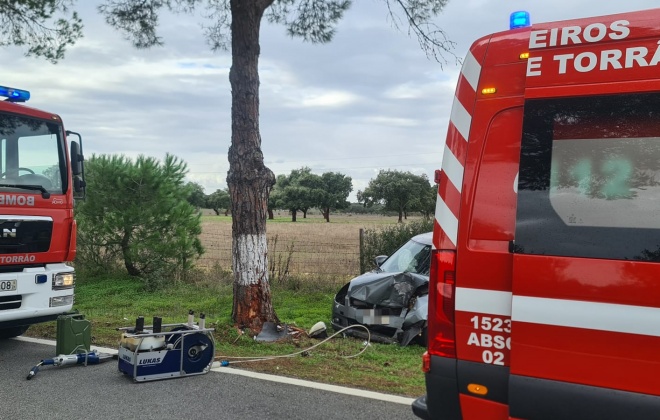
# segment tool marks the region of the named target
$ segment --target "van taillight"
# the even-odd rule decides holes
[[[455,307],[455,266],[456,252],[452,250],[433,250],[430,272],[428,310],[428,354],[456,358],[454,313]]]

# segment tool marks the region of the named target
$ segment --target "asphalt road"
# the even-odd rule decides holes
[[[373,399],[359,396],[363,392],[346,388],[336,388],[337,392],[306,386],[278,382],[239,375],[215,370],[203,375],[141,383],[135,383],[117,370],[117,361],[109,360],[98,365],[57,367],[51,366],[42,367],[33,379],[26,380],[27,372],[40,360],[56,356],[54,346],[16,340],[0,340],[0,418],[16,420],[48,419],[52,420],[103,419],[174,419],[193,420],[216,419],[305,419],[358,419],[363,420],[416,419],[405,399],[379,394]]]

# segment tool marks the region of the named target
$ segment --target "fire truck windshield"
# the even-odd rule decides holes
[[[9,114],[0,113],[0,191],[9,191],[19,189],[36,194],[46,192],[57,194],[62,194],[66,187],[66,163],[61,125],[48,121]]]

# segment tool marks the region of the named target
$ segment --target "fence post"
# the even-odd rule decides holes
[[[359,257],[360,273],[357,274],[361,274],[366,271],[364,257],[364,229],[360,227],[359,232]]]

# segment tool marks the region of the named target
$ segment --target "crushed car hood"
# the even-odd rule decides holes
[[[427,277],[415,273],[405,272],[394,273],[378,272],[371,272],[362,275],[352,280],[346,295],[350,298],[359,300],[368,304],[384,307],[393,308],[402,308],[407,307],[411,298],[419,287],[427,285],[429,281]]]

